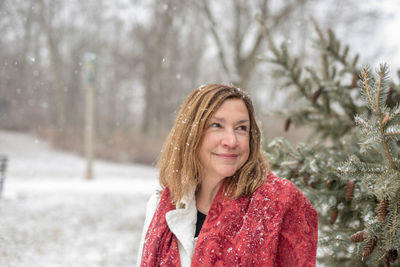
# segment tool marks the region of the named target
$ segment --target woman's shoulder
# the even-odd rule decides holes
[[[263,183],[253,194],[251,198],[251,203],[256,207],[274,207],[274,210],[279,210],[283,212],[281,213],[286,213],[286,211],[290,211],[290,213],[305,213],[312,218],[317,218],[317,213],[313,206],[304,194],[290,181],[286,179],[280,178],[271,173],[270,173]],[[269,209],[262,209],[268,213]]]
[[[296,198],[305,198],[302,192],[290,181],[286,179],[281,178],[270,172],[266,178],[263,183],[253,194],[253,198],[264,198],[278,200],[280,199],[286,202]]]
[[[164,190],[160,189],[156,189],[151,195],[147,202],[146,209],[146,217],[148,216],[152,217],[152,216],[155,212],[160,201],[162,192]]]
[[[274,173],[270,172],[267,176],[264,181],[261,185],[255,192],[260,191],[258,192],[263,193],[270,190],[291,191],[295,191],[299,190],[292,182],[286,179],[278,177]]]

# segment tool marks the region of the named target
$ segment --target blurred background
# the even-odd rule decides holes
[[[258,58],[268,53],[267,44],[262,35],[257,17],[269,28],[273,39],[286,44],[291,54],[295,54],[305,64],[313,65],[317,56],[312,48],[316,35],[310,17],[311,15],[322,29],[332,28],[339,38],[351,47],[350,53],[360,53],[360,63],[374,65],[386,61],[394,71],[400,67],[399,37],[398,33],[400,3],[396,1],[365,0],[361,1],[269,0],[184,1],[180,0],[88,0],[84,1],[70,0],[0,0],[0,155],[7,159],[3,177],[3,195],[0,201],[0,266],[130,266],[135,263],[146,200],[157,185],[157,172],[154,165],[181,102],[194,88],[207,83],[231,83],[247,91],[252,95],[264,133],[264,142],[281,135],[294,142],[301,141],[307,128],[285,133],[283,120],[265,115],[270,111],[288,108],[294,100],[278,90],[282,83],[271,76],[275,67]],[[85,151],[88,128],[93,129],[91,136],[95,161],[92,181],[85,180]]]
[[[148,164],[154,163],[164,138],[173,123],[175,112],[186,95],[192,90],[202,84],[214,82],[232,83],[250,92],[258,106],[261,120],[265,110],[278,109],[288,104],[288,99],[277,93],[277,82],[270,77],[272,66],[256,59],[267,52],[266,43],[262,38],[256,16],[260,16],[277,42],[286,41],[291,52],[312,63],[313,59],[312,43],[315,33],[309,18],[313,16],[322,29],[332,28],[343,41],[351,46],[353,52],[362,52],[361,61],[371,64],[388,60],[392,68],[399,66],[394,59],[399,57],[395,30],[399,20],[395,12],[400,6],[393,1],[320,1],[308,0],[278,1],[268,0],[246,1],[183,1],[173,0],[153,1],[147,0],[87,1],[39,0],[35,1],[3,0],[0,4],[0,63],[0,127],[4,129],[31,133],[43,137],[59,148],[81,154],[85,113],[85,86],[91,78],[95,88],[95,104],[96,156],[117,161],[138,162]],[[89,52],[94,58],[95,72],[91,75],[85,74],[85,57]]]

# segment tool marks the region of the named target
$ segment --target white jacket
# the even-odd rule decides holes
[[[196,228],[197,216],[197,211],[194,190],[189,196],[182,200],[176,209],[166,213],[166,221],[171,232],[177,237],[181,266],[184,267],[190,267],[193,254],[197,238],[194,238]],[[143,247],[146,234],[160,200],[160,194],[156,192],[150,198],[147,204],[146,215],[139,248],[136,266],[140,267]]]

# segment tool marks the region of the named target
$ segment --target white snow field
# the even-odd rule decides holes
[[[19,267],[86,266],[135,266],[136,258],[144,217],[146,202],[150,195],[157,187],[157,172],[155,168],[137,165],[117,164],[97,160],[94,167],[95,179],[90,181],[84,179],[85,160],[77,156],[55,150],[46,143],[29,135],[14,132],[0,131],[0,155],[8,155],[9,161],[3,194],[0,200],[0,267]]]

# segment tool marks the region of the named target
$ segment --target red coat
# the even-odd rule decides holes
[[[224,197],[222,187],[218,192],[213,202],[197,240],[190,266],[315,266],[316,260],[318,215],[313,207],[305,197],[290,181],[278,178],[270,174],[263,185],[258,188],[251,196],[232,199]],[[176,208],[171,204],[169,189],[164,189],[158,207],[147,232],[142,255],[141,266],[180,266],[178,241],[174,234],[170,231],[165,219],[167,212]]]

